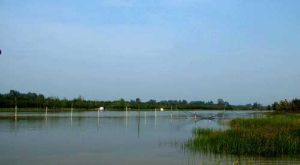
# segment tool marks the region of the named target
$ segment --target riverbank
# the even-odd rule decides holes
[[[234,119],[229,122],[230,128],[226,130],[199,129],[195,129],[193,138],[186,143],[186,147],[194,151],[199,151],[239,155],[251,155],[270,156],[293,155],[300,155],[300,114],[292,113],[294,114],[275,114],[267,114],[263,117],[246,119]]]

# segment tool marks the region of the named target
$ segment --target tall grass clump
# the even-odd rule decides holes
[[[193,138],[186,143],[186,147],[195,151],[199,150],[207,152],[220,153],[232,154],[239,155],[258,155],[265,156],[296,155],[300,155],[300,117],[296,115],[269,115],[263,118],[243,119],[235,119],[230,122],[230,129],[226,130],[199,129],[195,129]]]

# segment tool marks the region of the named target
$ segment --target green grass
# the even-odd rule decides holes
[[[194,130],[194,137],[186,143],[186,147],[192,150],[199,151],[211,152],[216,153],[222,153],[240,155],[258,155],[265,156],[296,155],[300,155],[300,116],[295,114],[291,115],[286,115],[278,114],[276,115],[268,115],[262,118],[244,119],[235,119],[230,122],[230,129],[226,130],[197,129]]]

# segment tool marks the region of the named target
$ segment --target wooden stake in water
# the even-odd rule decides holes
[[[45,115],[46,121],[47,119],[47,115],[48,107],[46,105]]]
[[[14,100],[15,104],[15,120],[17,120],[17,100],[15,96]]]
[[[17,105],[15,105],[15,120],[17,120]]]
[[[72,119],[73,106],[73,102],[71,105],[71,115],[70,115]]]
[[[139,107],[138,116],[138,137],[139,139],[140,131],[140,122],[141,118],[140,109]]]
[[[224,115],[226,110],[225,106],[227,105],[224,105],[223,116],[222,117],[224,120]]]
[[[157,116],[156,111],[156,107],[155,110],[155,112],[154,125],[156,129],[156,118]]]
[[[171,119],[173,115],[172,114],[172,104],[171,107]]]
[[[128,126],[128,118],[127,120],[128,114],[128,107],[126,105],[125,112],[125,121],[126,129]]]
[[[100,109],[98,109],[98,116],[97,120],[98,118],[97,122],[98,120],[98,124],[99,126],[100,118]]]
[[[71,121],[71,128],[72,126],[72,118],[73,106],[73,102],[71,105],[71,115],[70,113]]]
[[[147,122],[147,117],[146,112],[145,110],[145,126]]]

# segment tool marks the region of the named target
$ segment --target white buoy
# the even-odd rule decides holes
[[[164,111],[164,108],[160,108],[160,111]]]

